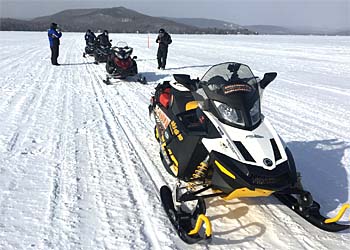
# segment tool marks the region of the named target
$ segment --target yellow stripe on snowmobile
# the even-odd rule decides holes
[[[185,109],[186,111],[190,110],[195,109],[198,107],[198,102],[196,101],[191,101],[187,103],[186,104]]]
[[[155,135],[156,139],[159,139],[159,134],[157,126],[155,130]]]
[[[327,219],[323,222],[327,224],[339,221],[339,220],[344,214],[346,210],[350,208],[350,204],[344,204],[341,208],[336,216],[332,218]],[[349,219],[350,221],[350,216]]]
[[[193,235],[198,233],[204,221],[205,227],[205,233],[207,237],[210,237],[212,233],[212,229],[210,220],[204,214],[200,214],[197,219],[196,223],[195,228],[188,233],[188,235]]]
[[[269,196],[274,192],[271,190],[259,189],[251,190],[245,187],[245,188],[236,189],[227,196],[222,199],[226,200],[230,200],[235,198],[246,197],[258,197]]]
[[[217,166],[220,170],[222,172],[228,176],[234,179],[236,179],[235,175],[230,172],[222,165],[217,161],[216,160],[214,161]]]
[[[166,141],[164,135],[161,136],[161,141],[164,142]]]
[[[169,154],[172,161],[173,161],[173,165],[170,167],[173,172],[174,172],[175,176],[179,175],[178,174],[178,162],[176,158],[170,149],[168,149]]]
[[[174,163],[175,166],[178,167],[178,162],[176,158],[170,149],[168,149],[168,150],[170,157]]]

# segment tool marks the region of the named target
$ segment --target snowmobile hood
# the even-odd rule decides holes
[[[227,125],[218,121],[218,118],[206,112],[207,117],[211,120],[223,138],[214,140],[210,139],[203,139],[203,142],[209,151],[215,150],[241,162],[256,166],[268,170],[272,170],[287,160],[287,156],[285,153],[283,144],[278,135],[266,118],[263,118],[262,121],[258,127],[251,131],[242,129]]]

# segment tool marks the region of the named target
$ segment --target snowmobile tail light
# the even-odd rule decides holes
[[[220,170],[222,172],[228,176],[234,179],[236,179],[236,176],[229,171],[222,165],[217,161],[215,159],[215,163]]]
[[[244,126],[244,122],[243,117],[241,111],[231,107],[226,104],[220,102],[214,101],[214,103],[218,110],[221,116],[227,121],[231,123],[237,124],[243,126]]]
[[[339,221],[339,220],[344,214],[346,210],[350,208],[350,204],[344,204],[341,208],[336,216],[332,218],[327,219],[323,222],[327,224]],[[350,221],[350,218],[349,219]]]

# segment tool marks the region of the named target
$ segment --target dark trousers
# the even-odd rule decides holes
[[[50,47],[51,51],[51,62],[53,65],[58,64],[57,59],[59,55],[59,46],[57,45],[52,46]]]
[[[158,67],[163,68],[165,68],[167,57],[168,52],[168,48],[167,47],[165,48],[160,47],[158,48],[157,57],[158,63]]]

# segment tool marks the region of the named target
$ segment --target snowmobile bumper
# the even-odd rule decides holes
[[[172,197],[172,192],[168,186],[161,186],[160,192],[162,204],[166,213],[180,238],[188,244],[193,244],[202,241],[206,241],[206,242],[211,240],[212,230],[211,224],[209,219],[204,215],[206,211],[205,205],[203,199],[199,199],[197,204],[191,213],[187,212],[181,211],[181,209],[177,210],[174,205]],[[205,225],[205,229],[203,228],[203,224]]]
[[[287,161],[280,164],[273,170],[267,170],[245,163],[236,160],[216,151],[211,151],[210,156],[209,165],[213,166],[213,170],[212,184],[214,189],[218,189],[223,191],[227,194],[230,194],[236,190],[240,190],[245,189],[253,191],[256,190],[266,190],[260,195],[256,194],[246,197],[268,196],[273,192],[286,189],[292,186],[293,184],[292,172]]]

